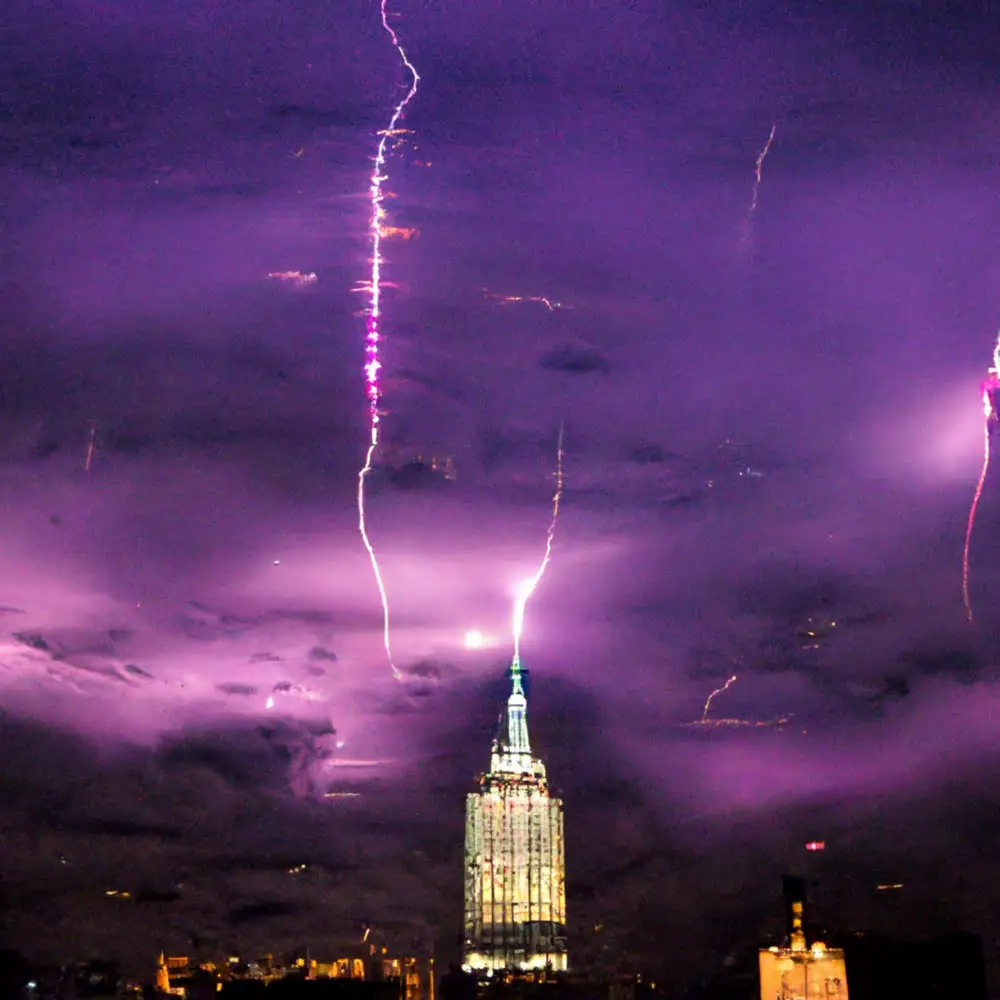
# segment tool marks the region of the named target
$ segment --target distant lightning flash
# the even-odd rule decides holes
[[[962,586],[963,600],[967,618],[970,624],[974,624],[974,615],[969,588],[969,570],[971,542],[977,510],[982,493],[988,471],[990,452],[989,426],[988,421],[992,408],[988,401],[988,396],[983,395],[987,401],[985,407],[987,420],[984,424],[983,443],[983,458],[980,472],[968,516],[963,552],[962,577]]]
[[[705,703],[701,720],[702,723],[707,723],[709,710],[712,702],[715,697],[727,691],[732,684],[737,680],[738,675],[734,673],[727,679],[723,685],[715,689],[709,694]]]
[[[718,730],[733,729],[773,729],[780,732],[794,717],[791,713],[787,715],[780,715],[770,719],[762,719],[722,718],[698,721],[680,724],[682,729],[714,729]]]
[[[367,531],[365,504],[365,486],[380,439],[380,409],[379,356],[382,282],[381,271],[383,261],[381,249],[385,231],[383,224],[385,217],[383,184],[387,179],[385,167],[390,150],[389,143],[398,133],[397,126],[407,106],[416,94],[420,78],[388,20],[387,0],[380,0],[381,22],[411,79],[406,95],[395,106],[387,126],[380,134],[369,186],[370,224],[372,250],[367,309],[365,348],[366,359],[364,367],[370,427],[370,439],[363,466],[359,472],[357,498],[360,536],[369,555],[383,610],[383,642],[389,664],[395,678],[400,680],[401,674],[394,665],[390,640],[390,622],[388,596],[376,554]]]
[[[560,309],[572,309],[573,307],[564,303],[542,296],[528,296],[504,295],[490,292],[484,288],[484,294],[487,299],[497,301],[500,305],[536,303],[543,305],[550,313]]]
[[[998,334],[993,354],[993,365],[988,370],[987,377],[981,385],[981,392],[984,414],[983,439],[983,459],[969,512],[963,550],[962,573],[962,589],[964,606],[969,623],[974,625],[974,616],[969,587],[971,543],[977,511],[989,469],[991,428],[998,422],[998,415],[993,406],[992,393],[1000,389],[1000,332]]]
[[[760,185],[762,180],[762,172],[763,164],[772,146],[776,131],[776,124],[772,124],[768,138],[756,161],[755,170],[755,179],[752,194],[752,199],[748,215],[752,217],[757,205]]]
[[[521,583],[516,592],[513,616],[513,630],[514,648],[513,665],[516,670],[520,666],[519,651],[526,607],[528,601],[537,587],[551,559],[554,538],[563,490],[563,427],[561,423],[559,433],[557,451],[556,485],[553,497],[553,511],[546,537],[545,550],[542,560],[535,574]]]
[[[88,445],[86,453],[84,468],[85,473],[89,475],[94,454],[95,444],[96,424],[91,422],[90,427]]]
[[[773,144],[776,132],[776,124],[772,124],[766,143],[756,159],[751,201],[746,217],[744,226],[743,243],[748,243],[752,236],[753,221],[758,203],[760,186],[762,181],[762,171],[764,162]]]

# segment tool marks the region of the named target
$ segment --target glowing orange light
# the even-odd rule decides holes
[[[382,234],[384,238],[397,237],[407,241],[414,237],[419,235],[419,229],[411,227],[383,227]]]

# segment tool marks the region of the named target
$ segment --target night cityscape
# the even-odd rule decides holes
[[[1000,669],[1000,436],[1000,5],[987,2],[694,0],[5,0],[0,18],[0,999],[319,997],[378,1000],[1000,1000]]]

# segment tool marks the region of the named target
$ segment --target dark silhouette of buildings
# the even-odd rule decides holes
[[[919,942],[904,942],[874,934],[858,934],[848,944],[846,950],[851,1000],[986,1000],[987,994],[982,942],[975,934],[959,932]]]

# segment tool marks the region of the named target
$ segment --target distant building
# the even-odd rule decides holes
[[[306,952],[277,958],[269,953],[250,960],[235,955],[220,963],[209,961],[196,964],[186,958],[158,958],[156,979],[157,994],[179,996],[194,1000],[217,995],[239,997],[267,995],[276,997],[298,995],[339,997],[345,1000],[436,1000],[434,960],[430,957],[389,957],[388,948],[370,945],[362,952],[326,960],[316,960]]]
[[[345,979],[358,981],[398,983],[400,1000],[435,1000],[436,989],[434,963],[433,958],[405,957],[389,957],[384,947],[378,955],[373,947],[368,957],[343,957],[325,961],[310,959],[304,963],[305,973],[308,979]]]
[[[823,941],[807,941],[805,917],[805,883],[803,879],[787,877],[783,880],[786,912],[786,938],[782,945],[759,950],[760,1000],[848,1000],[847,968],[843,949],[829,948]]]
[[[215,994],[218,988],[218,978],[214,964],[210,962],[199,965],[186,956],[177,956],[165,957],[162,952],[158,959],[155,983],[157,994],[185,998],[189,1000],[202,1000]]]
[[[479,791],[468,794],[466,811],[463,970],[478,973],[551,969],[558,972],[567,970],[564,843],[562,801],[550,796],[544,763],[531,752],[526,717],[526,702],[520,662],[515,658],[510,671],[512,685],[506,715],[492,749],[490,771],[481,776]]]

